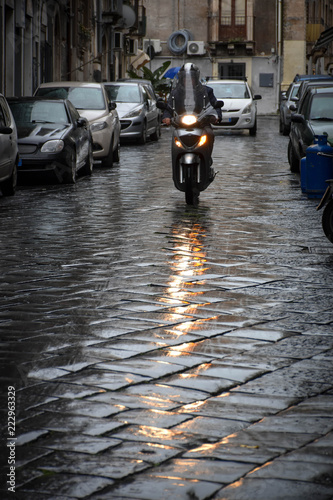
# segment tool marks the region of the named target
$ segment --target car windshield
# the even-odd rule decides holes
[[[69,123],[68,117],[64,103],[60,102],[40,101],[27,101],[25,102],[14,102],[10,103],[11,110],[17,125],[29,123],[57,123],[65,124]]]
[[[310,120],[333,120],[333,95],[328,96],[322,95],[314,95],[311,106],[310,115]]]
[[[208,82],[208,86],[212,88],[217,99],[249,99],[250,97],[249,91],[246,84],[242,82],[238,83],[234,83],[226,82],[220,83]]]
[[[140,103],[141,99],[139,87],[138,85],[108,85],[110,86],[105,86],[108,93],[111,101],[129,103]]]
[[[102,91],[100,88],[82,87],[45,87],[38,89],[36,95],[46,97],[69,99],[72,103],[77,109],[102,110],[106,108],[105,103]]]

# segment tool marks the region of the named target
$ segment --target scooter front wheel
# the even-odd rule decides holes
[[[195,187],[194,189],[190,180],[188,181],[190,182],[186,182],[185,189],[185,198],[186,204],[191,205],[197,205],[199,200],[199,192]]]
[[[332,244],[333,242],[333,199],[331,199],[327,204],[324,209],[323,215],[322,218],[322,226],[325,234],[328,239]]]

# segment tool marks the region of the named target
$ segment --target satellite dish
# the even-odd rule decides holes
[[[133,26],[135,24],[136,20],[136,16],[135,12],[132,7],[127,5],[123,5],[122,10],[123,8],[122,18],[123,16],[124,24],[123,22],[124,28],[129,28]]]

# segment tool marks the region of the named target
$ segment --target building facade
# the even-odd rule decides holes
[[[246,77],[254,92],[262,95],[263,99],[257,104],[261,113],[275,112],[278,108],[280,92],[288,87],[296,73],[324,73],[332,71],[331,66],[333,59],[329,49],[313,52],[313,47],[320,34],[332,24],[332,16],[333,0],[208,0],[204,2],[200,0],[171,0],[161,3],[157,0],[144,0],[149,21],[146,36],[156,48],[151,67],[155,68],[165,60],[171,60],[173,66],[179,65],[186,61],[193,61],[199,66],[204,76],[227,77]]]
[[[145,33],[145,11],[141,0],[124,1],[120,0],[0,0],[0,91],[8,96],[31,95],[40,83],[55,80],[99,81],[116,79],[124,75],[138,46],[138,41]]]
[[[261,94],[263,99],[258,102],[259,113],[274,113],[278,107],[280,91],[286,89],[296,73],[333,73],[332,41],[333,37],[333,0],[166,0],[162,2],[158,0],[0,0],[0,91],[6,95],[31,95],[41,82],[56,80],[107,81],[125,77],[129,69],[134,70],[141,76],[140,68],[144,65],[155,71],[164,61],[171,61],[172,68],[192,60],[199,66],[203,77],[247,77],[254,93]]]

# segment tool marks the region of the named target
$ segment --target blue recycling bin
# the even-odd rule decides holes
[[[306,151],[306,163],[303,175],[303,184],[302,188],[309,198],[321,198],[327,187],[326,180],[333,178],[333,149],[327,142],[327,135],[321,135],[319,136],[315,136],[314,144],[308,147]],[[302,184],[302,176],[301,178],[301,186]]]

